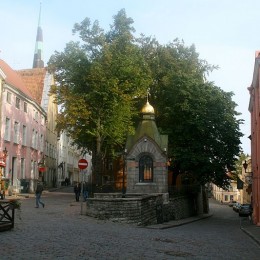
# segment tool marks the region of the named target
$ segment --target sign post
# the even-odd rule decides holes
[[[82,198],[81,203],[81,216],[83,213],[83,174],[82,170],[86,169],[88,166],[88,161],[85,159],[80,159],[78,162],[78,166],[80,170],[81,178],[81,194]]]

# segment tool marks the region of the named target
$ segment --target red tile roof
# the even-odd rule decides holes
[[[44,80],[47,70],[46,68],[33,68],[35,69],[30,69],[20,70],[16,72],[21,76],[21,77],[24,83],[29,90],[32,94],[34,98],[40,106],[41,104],[42,96],[44,84]]]
[[[17,72],[12,69],[6,62],[0,59],[0,67],[6,76],[5,81],[7,84],[12,86],[18,89],[25,94],[31,98],[33,98],[32,94],[31,93],[26,86],[22,79]]]

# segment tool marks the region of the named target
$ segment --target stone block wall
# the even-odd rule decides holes
[[[203,214],[203,202],[201,196],[201,192],[194,197],[190,196],[184,196],[175,198],[171,198],[168,203],[163,205],[163,221],[166,222],[173,220],[177,220],[186,218],[197,215]]]
[[[134,224],[140,226],[152,225],[170,221],[182,219],[201,214],[203,213],[203,203],[201,193],[200,193],[195,196],[186,196],[175,198],[171,198],[166,204],[162,194],[155,194],[151,195],[141,194],[126,194],[126,198],[122,198],[122,194],[116,193],[99,193],[93,198],[88,198],[85,207],[83,214],[100,219],[107,219],[118,222]]]
[[[163,202],[162,195],[147,195],[132,197],[121,198],[112,193],[110,198],[106,193],[102,198],[102,194],[98,194],[97,197],[88,199],[86,203],[86,207],[85,214],[99,219],[107,219],[118,222],[129,223],[133,223],[139,226],[151,225],[157,223],[157,209],[162,207]]]

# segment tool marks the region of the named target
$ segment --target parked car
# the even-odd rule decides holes
[[[233,206],[233,210],[236,212],[238,212],[240,208],[241,204],[242,203],[236,202]]]
[[[239,214],[239,216],[246,216],[244,217],[249,216],[252,214],[253,210],[251,204],[241,204],[241,205],[238,212]]]
[[[229,202],[228,205],[229,207],[233,207],[233,206],[236,202],[237,201],[233,201],[233,200]]]

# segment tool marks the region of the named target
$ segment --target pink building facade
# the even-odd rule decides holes
[[[253,216],[253,220],[254,224],[260,226],[260,90],[259,92],[260,84],[260,79],[259,81],[260,73],[260,50],[256,54],[254,69],[253,76],[253,80],[251,86],[247,89],[249,89],[250,95],[249,110],[251,114],[251,152],[252,174],[252,196]]]
[[[41,178],[38,166],[40,162],[44,159],[44,154],[46,134],[46,113],[42,107],[38,104],[29,91],[19,75],[2,60],[0,60],[0,130],[0,153],[6,149],[8,153],[6,160],[6,165],[4,169],[2,169],[2,177],[8,185],[10,192],[14,193],[19,192],[23,189],[27,190],[24,192],[33,192],[35,187],[36,181]]]

